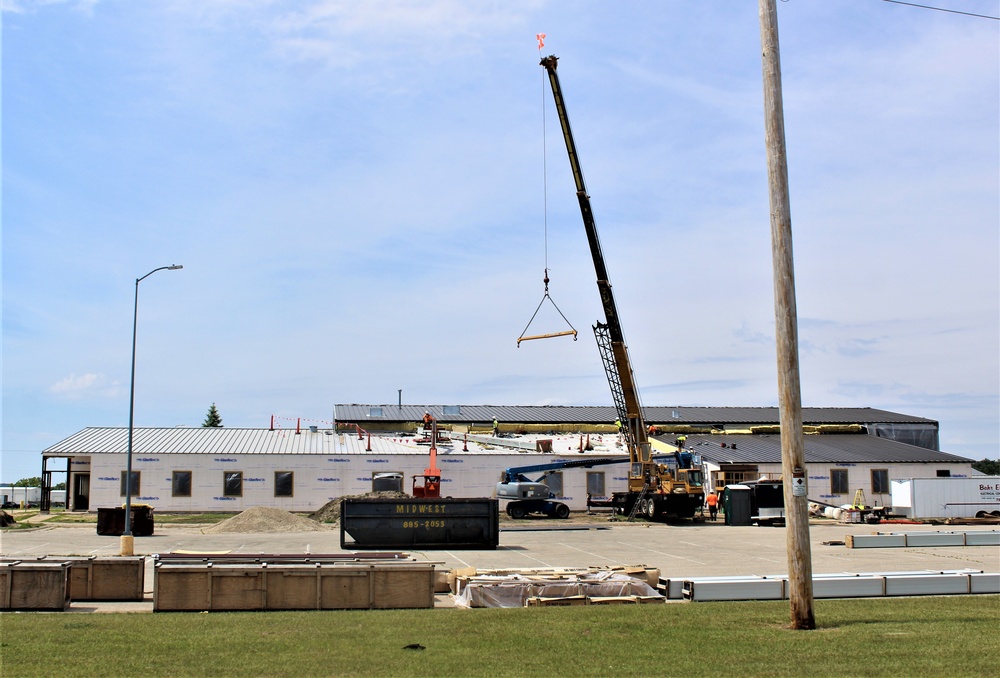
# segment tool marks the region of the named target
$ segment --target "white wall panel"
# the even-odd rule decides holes
[[[224,455],[196,454],[133,455],[133,471],[140,472],[140,492],[131,501],[151,505],[158,511],[211,511],[240,512],[253,506],[265,506],[300,512],[316,510],[332,499],[371,492],[373,473],[402,472],[404,492],[410,493],[413,474],[422,474],[428,463],[428,454],[372,454],[228,454]],[[461,497],[492,497],[502,470],[509,467],[552,462],[561,459],[576,459],[580,457],[549,454],[474,454],[453,453],[438,456],[437,460],[442,476],[442,496]],[[120,477],[125,468],[125,458],[120,454],[98,455],[91,456],[91,510],[123,505]],[[593,469],[580,468],[563,470],[563,501],[573,509],[586,509],[586,475],[588,471],[604,472],[607,493],[625,490],[627,463]],[[293,497],[274,497],[274,474],[277,470],[294,473]],[[174,471],[191,471],[191,497],[172,497],[172,475]],[[241,497],[225,497],[224,473],[228,471],[243,472],[243,493]]]

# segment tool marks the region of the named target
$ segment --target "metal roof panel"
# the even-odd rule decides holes
[[[943,452],[907,444],[867,434],[804,435],[804,451],[806,463],[967,463],[973,460]],[[686,435],[686,448],[701,455],[709,463],[764,464],[781,464],[781,435],[721,434]],[[677,435],[668,434],[655,437],[671,444],[675,444]]]

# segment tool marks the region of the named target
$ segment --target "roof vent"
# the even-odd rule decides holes
[[[679,418],[681,417],[680,413],[676,410],[672,410],[672,412],[671,414],[672,418]]]

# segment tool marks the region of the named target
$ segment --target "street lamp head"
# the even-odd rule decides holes
[[[172,264],[173,265],[159,267],[153,270],[141,277],[136,279],[136,287],[138,290],[138,283],[140,282],[154,273],[163,270],[176,270],[184,268],[182,265]]]

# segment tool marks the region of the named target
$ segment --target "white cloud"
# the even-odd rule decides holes
[[[58,396],[70,398],[81,398],[89,396],[94,396],[104,398],[110,398],[118,395],[120,391],[119,384],[109,379],[106,375],[98,373],[87,373],[80,375],[72,373],[53,384],[49,387],[49,392]]]
[[[99,4],[100,0],[2,0],[2,11],[19,14],[30,12],[49,6],[66,5],[76,10],[88,15],[92,13],[94,8]]]

